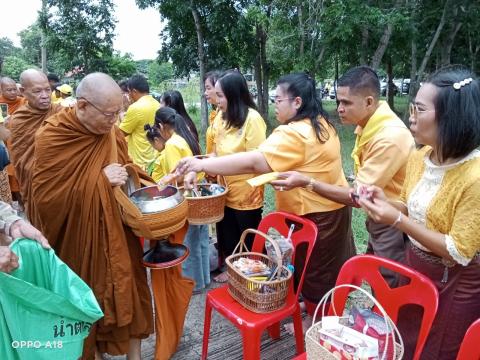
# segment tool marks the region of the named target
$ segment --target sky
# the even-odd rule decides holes
[[[134,0],[113,0],[116,5],[115,18],[118,20],[115,32],[117,36],[114,40],[114,49],[118,50],[123,54],[127,52],[132,53],[134,60],[149,59],[153,59],[157,57],[157,53],[160,47],[160,41],[158,36],[163,27],[158,11],[152,8],[141,10],[137,7]],[[17,0],[15,1],[2,1],[0,27],[0,37],[7,37],[11,39],[16,46],[20,46],[20,40],[17,33],[26,28],[37,20],[37,12],[41,6],[41,0]]]

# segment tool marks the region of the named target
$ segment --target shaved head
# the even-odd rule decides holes
[[[122,108],[123,102],[123,95],[121,90],[117,83],[109,76],[103,73],[93,73],[86,76],[79,84],[76,91],[77,99],[77,116],[80,122],[91,132],[95,134],[104,134],[109,132],[115,123]]]
[[[28,103],[32,108],[40,110],[48,110],[51,105],[51,90],[46,75],[42,72],[36,69],[27,69],[21,73],[20,78],[20,83],[21,85],[20,90],[22,94],[27,100]]]
[[[4,98],[10,101],[15,101],[18,95],[17,90],[16,82],[12,79],[8,77],[2,77],[0,80],[0,86],[2,94]]]
[[[15,85],[16,87],[16,82],[12,79],[8,77],[2,77],[0,80],[0,84],[2,87],[8,85]]]
[[[122,91],[116,82],[107,74],[97,72],[87,75],[79,84],[76,91],[77,98],[84,98],[90,101],[96,99],[95,104],[107,106],[118,97],[122,98]]]
[[[27,88],[33,84],[31,83],[40,82],[44,82],[48,83],[48,79],[46,75],[42,72],[36,69],[28,69],[24,71],[23,71],[20,76],[20,83],[22,87],[23,88]]]

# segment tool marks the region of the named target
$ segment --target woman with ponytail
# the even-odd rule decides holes
[[[158,139],[159,143],[164,138],[164,148],[156,162],[153,171],[152,178],[157,182],[161,182],[163,178],[172,172],[182,158],[200,154],[200,147],[194,136],[190,130],[182,116],[178,114],[175,110],[169,107],[164,107],[157,110],[153,129],[147,129],[147,139]],[[190,249],[190,255],[182,265],[183,275],[193,279],[195,283],[194,291],[199,291],[208,286],[210,282],[209,243],[208,229],[207,225],[189,225],[183,243]]]
[[[294,170],[310,178],[310,182],[306,187],[290,188],[283,186],[276,186],[276,204],[278,210],[290,212],[309,219],[316,223],[319,230],[311,258],[307,266],[302,293],[308,310],[312,309],[325,293],[334,286],[339,271],[344,262],[356,253],[351,228],[351,208],[328,199],[313,192],[312,188],[316,180],[342,186],[348,186],[342,168],[339,137],[324,111],[316,93],[314,80],[305,73],[296,73],[281,77],[276,88],[275,105],[275,114],[280,124],[256,151],[215,158],[200,160],[193,158],[184,158],[177,167],[177,173],[188,174],[185,178],[185,184],[194,184],[193,172],[208,172],[226,175],[249,173],[262,174],[272,172],[283,172]],[[299,249],[296,258],[296,269],[302,269],[305,265],[303,259],[306,254]]]
[[[193,121],[186,110],[183,98],[180,92],[176,90],[170,90],[172,91],[167,91],[162,95],[160,100],[161,106],[169,107],[175,110],[184,120],[186,124],[195,138],[198,143],[199,139],[198,132],[195,125]]]

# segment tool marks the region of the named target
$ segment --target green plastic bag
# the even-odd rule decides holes
[[[35,241],[27,239],[18,239],[10,245],[11,250],[19,256],[19,267],[10,275],[0,271],[0,360],[78,359],[81,355],[83,350],[83,341],[88,336],[92,323],[104,316],[92,291],[86,283],[55,255],[54,251],[44,249]]]

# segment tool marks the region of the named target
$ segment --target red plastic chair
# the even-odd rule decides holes
[[[219,313],[232,322],[241,332],[243,340],[243,359],[260,359],[260,343],[262,332],[268,328],[270,336],[275,339],[280,337],[280,320],[292,315],[294,325],[297,353],[304,352],[304,347],[301,313],[298,300],[302,285],[305,271],[304,267],[295,292],[292,280],[285,306],[278,310],[267,314],[257,314],[246,309],[231,297],[227,290],[229,286],[225,286],[209,291],[206,298],[203,342],[202,347],[202,359],[206,359],[208,352],[208,345],[212,308],[216,309]],[[317,226],[311,221],[286,212],[273,212],[262,219],[258,229],[266,234],[272,226],[281,234],[286,237],[291,223],[301,224],[301,229],[295,229],[291,238],[294,247],[293,260],[295,257],[295,251],[299,244],[306,243],[308,247],[305,264],[307,264],[317,236]],[[259,252],[263,251],[265,239],[257,235],[254,240],[252,251]]]
[[[480,339],[480,319],[478,319],[469,327],[466,333],[462,342],[456,359],[459,360],[476,360],[480,359],[480,347],[479,343]]]
[[[342,267],[335,285],[346,284],[352,284],[360,287],[364,280],[371,286],[376,298],[382,305],[394,323],[397,323],[398,314],[401,307],[408,304],[415,304],[423,307],[423,316],[418,337],[413,359],[419,359],[426,341],[438,308],[438,292],[435,286],[428,278],[416,271],[408,267],[394,261],[384,258],[371,255],[358,255],[348,260]],[[395,288],[390,288],[380,272],[380,268],[385,268],[400,274],[411,281],[406,285]],[[348,295],[354,289],[342,288],[335,292],[333,303],[337,314],[342,314]],[[334,314],[332,306],[330,306],[329,315]]]

